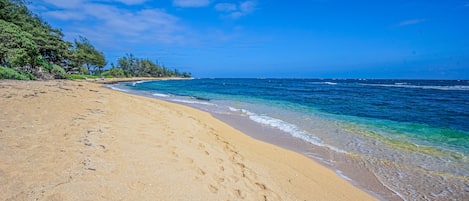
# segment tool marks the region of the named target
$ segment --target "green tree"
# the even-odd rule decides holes
[[[0,64],[10,68],[28,72],[42,78],[59,77],[64,77],[60,66],[54,66],[54,64],[59,65],[63,65],[69,58],[70,43],[66,42],[62,39],[63,35],[61,31],[53,28],[39,17],[31,13],[23,0],[0,0]]]
[[[127,54],[121,58],[119,58],[117,62],[117,66],[122,69],[127,77],[130,77],[135,76],[134,73],[134,69],[136,65],[136,60],[133,56],[132,54]]]
[[[63,61],[68,59],[67,56],[71,44],[63,40],[63,34],[60,30],[52,28],[48,23],[42,20],[39,16],[35,15],[29,11],[24,1],[22,0],[0,0],[0,19],[16,25],[23,31],[29,33],[32,37],[30,38],[36,45],[37,50],[42,57],[47,61],[57,64],[61,64]]]
[[[136,58],[131,54],[126,54],[126,55],[118,59],[117,66],[114,67],[121,69],[127,77],[175,77],[173,76],[180,77],[190,77],[190,73],[181,73],[176,69],[170,70],[165,67],[158,64],[148,59],[144,59]]]
[[[52,27],[45,21],[38,16],[29,11],[24,0],[0,0],[0,65],[13,69],[19,72],[27,72],[43,79],[60,78],[64,78],[68,77],[63,69],[65,67],[69,73],[74,71],[94,73],[101,73],[106,64],[106,60],[102,52],[96,50],[92,44],[85,38],[81,37],[72,43],[63,40],[64,35],[61,31]],[[14,71],[4,71],[8,73]]]
[[[7,22],[1,19],[0,20],[0,64],[3,65],[13,67],[17,66],[19,67],[23,67],[27,65],[31,68],[35,68],[37,64],[41,57],[36,44],[33,40],[33,36],[27,32],[23,31],[20,27],[12,23]]]
[[[71,60],[71,64],[72,70],[78,70],[82,67],[85,66],[87,70],[90,74],[95,73],[100,73],[106,64],[107,63],[103,53],[96,50],[94,46],[90,43],[88,39],[80,36],[79,39],[74,41],[74,46],[72,52]],[[99,69],[99,72],[96,70]]]

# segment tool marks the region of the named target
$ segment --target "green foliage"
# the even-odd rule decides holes
[[[23,75],[29,78],[35,76],[42,79],[52,79],[50,78],[62,79],[67,78],[66,72],[93,75],[98,75],[118,77],[190,77],[190,73],[180,72],[177,70],[170,70],[165,67],[146,59],[134,58],[132,54],[128,54],[118,60],[118,65],[103,73],[104,68],[107,62],[103,53],[99,51],[84,37],[80,37],[72,43],[63,40],[63,33],[58,29],[52,27],[38,16],[29,11],[24,0],[0,0],[0,65],[6,66],[8,70],[3,69],[4,76],[12,77],[20,77]]]
[[[6,67],[0,66],[0,79],[6,79],[25,80],[35,80],[36,78],[32,75],[29,73],[18,71],[14,69]]]
[[[95,72],[95,74],[99,74],[107,63],[105,59],[104,54],[95,49],[95,48],[87,39],[83,37],[79,37],[79,39],[74,41],[74,45],[72,50],[71,61],[71,66],[72,70],[77,70],[84,66],[86,67],[88,74]]]
[[[74,80],[83,80],[87,78],[86,75],[78,74],[70,74],[68,77],[69,79]]]
[[[69,60],[70,50],[70,43],[66,42],[62,39],[63,35],[60,30],[53,28],[39,17],[31,13],[26,6],[23,0],[0,0],[0,64],[12,68],[45,78],[51,75],[43,75],[44,68],[46,74],[52,73],[52,64],[60,65]],[[55,68],[54,73],[60,74],[63,72]]]
[[[37,52],[49,62],[58,64],[66,59],[67,52],[71,44],[62,40],[63,34],[60,30],[52,28],[49,24],[36,15],[30,12],[25,4],[23,0],[0,0],[0,19],[17,26],[21,29],[21,31],[29,33],[32,37],[31,38],[37,47]]]
[[[51,68],[50,72],[54,77],[56,79],[67,79],[68,77],[68,75],[62,67],[54,64],[52,64],[52,70]]]
[[[116,67],[122,69],[126,77],[184,77],[182,76],[190,77],[190,73],[185,72],[181,73],[176,69],[170,70],[165,67],[155,63],[147,59],[135,58],[132,54],[128,54],[123,57],[118,59],[118,63]]]
[[[93,79],[100,78],[100,76],[93,76],[81,74],[70,74],[69,76],[68,74],[68,79],[73,80],[78,80]]]
[[[11,66],[23,66],[28,65],[33,66],[37,61],[37,59],[40,55],[36,44],[33,40],[33,38],[31,34],[22,30],[17,25],[5,21],[0,18],[0,27],[2,27],[0,30],[0,64],[11,64]]]
[[[85,67],[80,67],[78,70],[79,73],[85,75],[90,75],[90,71]]]
[[[108,70],[103,72],[101,75],[105,77],[112,77],[121,78],[126,77],[124,71],[122,69],[118,68],[112,68]]]
[[[184,72],[181,74],[183,78],[191,78],[192,77],[191,73]]]

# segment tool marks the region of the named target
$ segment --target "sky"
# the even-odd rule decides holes
[[[181,71],[191,72],[193,76],[199,78],[238,77],[261,78],[372,78],[421,79],[469,79],[469,0],[389,0],[385,1],[367,0],[307,0],[292,1],[270,0],[245,0],[237,1],[215,0],[32,0],[29,8],[54,27],[62,30],[67,41],[72,41],[79,36],[87,38],[96,48],[104,53],[109,63],[116,63],[117,59],[129,52],[139,58],[149,59],[170,68],[176,68]]]

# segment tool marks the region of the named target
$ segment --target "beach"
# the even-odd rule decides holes
[[[0,200],[376,200],[372,196],[357,188],[331,170],[298,153],[254,139],[216,119],[208,113],[185,106],[145,97],[128,94],[105,88],[98,83],[71,81],[38,81],[30,82],[1,80],[0,85],[0,178]]]

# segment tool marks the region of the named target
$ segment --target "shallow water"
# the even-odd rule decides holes
[[[389,193],[406,200],[460,200],[469,198],[469,165],[467,157],[469,153],[469,81],[387,80],[328,80],[306,79],[196,79],[194,80],[161,81],[122,83],[111,86],[118,89],[192,106],[209,112],[216,116],[237,117],[238,121],[249,121],[257,126],[275,130],[284,136],[268,136],[271,132],[262,134],[264,139],[285,140],[285,136],[296,140],[300,140],[307,143],[298,151],[335,169],[339,176],[350,180],[366,190],[372,191],[383,200],[395,199]],[[387,188],[390,192],[379,192],[368,185],[357,181],[359,169],[364,169],[363,174],[368,174],[375,178],[381,185]]]

